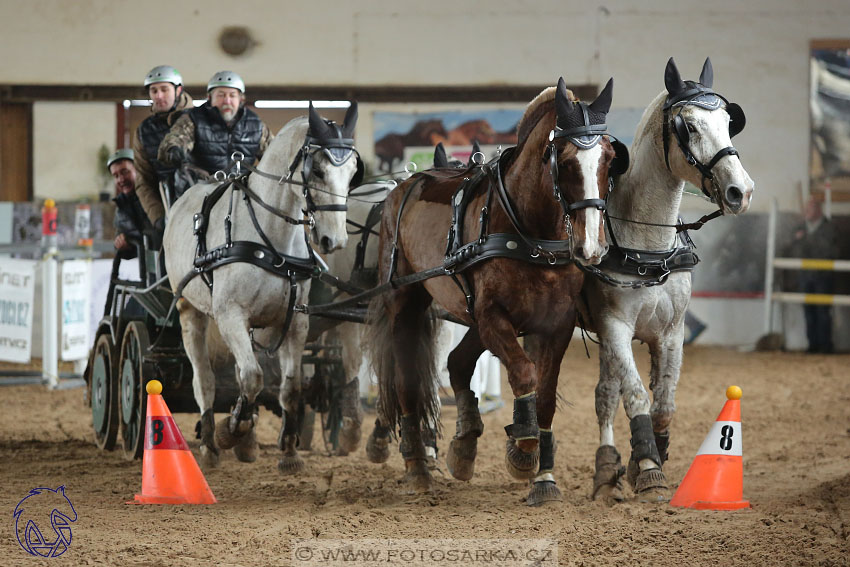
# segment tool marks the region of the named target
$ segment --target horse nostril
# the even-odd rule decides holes
[[[577,257],[582,258],[586,258],[585,252],[583,246],[579,245],[574,250],[574,255]]]
[[[742,190],[738,187],[734,185],[731,185],[727,187],[725,195],[727,203],[733,206],[740,206],[743,200],[743,194]]]
[[[330,251],[332,247],[331,246],[331,241],[329,237],[324,235],[321,239],[320,244],[323,251]]]

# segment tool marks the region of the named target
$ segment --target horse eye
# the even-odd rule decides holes
[[[698,131],[696,127],[693,123],[689,122],[686,123],[686,124],[688,132],[691,133],[697,133]]]
[[[321,180],[324,180],[324,173],[321,169],[313,167],[312,171],[312,175]]]

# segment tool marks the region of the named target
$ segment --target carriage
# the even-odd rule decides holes
[[[192,369],[182,345],[180,323],[176,311],[168,312],[174,295],[165,282],[159,252],[152,247],[147,236],[144,241],[134,241],[141,280],[123,280],[118,275],[118,257],[115,262],[107,295],[105,314],[99,322],[84,377],[96,445],[101,449],[110,451],[119,446],[128,460],[141,458],[144,446],[143,430],[146,412],[145,384],[155,378],[164,384],[164,396],[171,411],[179,413],[198,412],[192,389]],[[340,390],[343,384],[341,346],[335,341],[323,340],[319,336],[327,326],[317,322],[312,340],[306,345],[302,361],[309,379],[305,401],[308,418],[301,433],[301,448],[309,448],[313,429],[312,414],[321,413],[324,447],[330,451],[338,449],[340,424]],[[216,374],[216,396],[214,408],[215,412],[230,412],[239,394],[232,361],[220,361],[214,367]],[[259,403],[276,415],[281,415],[278,393],[281,379],[279,367],[269,355],[260,357],[264,378],[264,386],[258,398]],[[324,302],[332,297],[326,285],[314,288],[313,301]]]

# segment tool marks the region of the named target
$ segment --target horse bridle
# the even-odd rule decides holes
[[[607,129],[607,124],[591,124],[586,103],[577,102],[583,114],[584,125],[571,128],[563,129],[556,125],[549,135],[549,143],[543,155],[543,161],[549,160],[549,169],[552,180],[554,196],[562,208],[567,226],[568,234],[571,230],[569,214],[581,209],[593,207],[600,211],[606,211],[606,201],[602,199],[585,199],[568,204],[558,183],[559,171],[557,159],[558,152],[555,143],[558,138],[565,138],[580,150],[586,150],[595,147],[605,135],[611,136]],[[609,175],[609,189],[613,181]]]
[[[356,186],[358,176],[362,178],[362,160],[354,145],[354,140],[350,138],[343,138],[341,130],[333,121],[327,121],[328,125],[336,130],[337,137],[320,139],[308,134],[302,147],[289,166],[289,173],[286,179],[281,179],[281,184],[285,182],[292,182],[292,178],[300,163],[302,165],[300,173],[302,180],[303,194],[307,203],[306,214],[310,215],[317,211],[344,212],[348,210],[347,204],[316,205],[310,189],[309,181],[313,174],[313,167],[314,155],[319,152],[324,153],[334,168],[341,166],[354,156],[357,162],[357,171],[351,182]]]
[[[663,105],[663,141],[665,160],[668,170],[670,170],[669,155],[669,132],[672,131],[687,162],[698,170],[702,176],[700,190],[714,203],[716,198],[705,188],[706,181],[714,182],[713,168],[723,157],[740,154],[733,146],[728,146],[719,150],[707,164],[700,162],[692,153],[689,146],[690,136],[685,122],[681,115],[682,108],[688,105],[694,105],[709,110],[716,110],[721,108],[721,101],[726,104],[726,110],[732,120],[730,124],[730,138],[742,131],[746,122],[744,113],[740,106],[734,103],[730,103],[725,97],[695,82],[693,88],[674,96],[670,95]],[[679,108],[679,112],[674,114],[674,108]]]

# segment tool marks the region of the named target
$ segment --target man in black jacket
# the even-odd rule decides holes
[[[189,161],[211,175],[220,170],[231,173],[234,169],[230,162],[232,153],[238,151],[244,155],[246,163],[253,164],[260,159],[267,148],[272,137],[267,127],[253,111],[245,107],[245,85],[240,76],[230,71],[220,71],[211,78],[207,87],[207,100],[202,106],[191,109],[178,119],[159,146],[158,159],[174,168]]]

